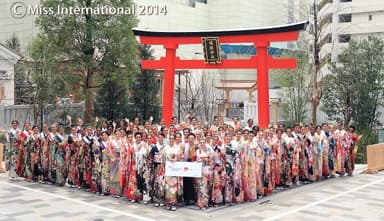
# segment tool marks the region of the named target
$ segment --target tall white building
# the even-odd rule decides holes
[[[319,2],[319,15],[322,20],[321,25],[321,48],[320,55],[321,63],[326,64],[326,61],[337,61],[337,56],[348,46],[348,42],[352,39],[357,41],[368,38],[372,36],[376,36],[384,38],[384,0],[324,0]],[[327,65],[324,65],[321,70],[323,74],[327,74],[329,71]]]

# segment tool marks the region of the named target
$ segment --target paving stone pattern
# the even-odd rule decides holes
[[[242,220],[246,221],[261,220],[282,220],[286,221],[307,220],[311,221],[326,220],[338,221],[355,220],[384,221],[384,172],[370,175],[358,173],[351,177],[339,177],[278,192],[255,202],[250,202],[229,206],[214,208],[202,211],[193,206],[179,208],[176,212],[170,211],[150,205],[131,203],[124,199],[117,199],[107,196],[100,196],[80,190],[60,187],[53,185],[30,183],[21,180],[15,181],[9,181],[6,174],[0,174],[0,221],[11,221],[16,220],[21,221],[62,221],[66,220],[85,221],[114,221],[135,220],[156,221],[179,220],[183,221],[204,220],[218,220],[222,221],[231,220]],[[359,188],[374,181],[381,181],[363,188]]]

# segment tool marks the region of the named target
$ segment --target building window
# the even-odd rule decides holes
[[[343,35],[339,35],[339,43],[348,43],[351,39],[351,35],[349,34],[345,34]]]
[[[350,23],[352,20],[352,14],[342,14],[340,15],[339,16],[339,22],[342,23]]]
[[[0,78],[1,80],[5,80],[8,79],[8,75],[7,75],[6,71],[2,70],[0,70]]]
[[[346,2],[352,2],[352,0],[340,0],[341,3]]]
[[[369,21],[373,20],[372,19],[372,15],[369,15],[368,18]]]

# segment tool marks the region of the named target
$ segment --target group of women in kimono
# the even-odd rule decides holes
[[[161,122],[158,126],[149,121],[142,125],[137,121],[131,122],[122,120],[119,125],[108,126],[104,121],[101,127],[83,127],[80,119],[77,126],[72,126],[68,135],[62,126],[44,124],[41,129],[26,122],[23,129],[19,130],[17,121],[12,121],[12,127],[8,133],[8,139],[6,165],[11,180],[23,176],[27,181],[53,184],[86,190],[102,195],[110,195],[114,197],[126,197],[132,202],[153,203],[156,207],[163,206],[170,210],[175,210],[178,203],[193,204],[202,209],[212,206],[217,206],[256,200],[279,189],[301,184],[344,175],[352,175],[358,138],[353,125],[345,131],[342,124],[315,126],[308,125],[302,126],[298,124],[291,128],[285,128],[283,124],[278,127],[261,130],[251,124],[243,128],[237,121],[231,125],[221,124],[216,121],[210,126],[201,124],[193,118],[191,124],[175,123],[167,127]],[[198,162],[202,164],[201,178],[165,176],[165,165],[166,161],[175,162]]]

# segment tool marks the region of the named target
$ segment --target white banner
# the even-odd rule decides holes
[[[167,161],[165,167],[165,176],[170,176],[189,177],[201,177],[202,175],[202,163],[196,162],[171,162]]]

